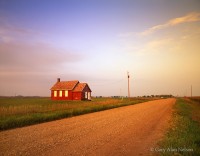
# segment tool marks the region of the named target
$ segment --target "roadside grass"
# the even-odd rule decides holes
[[[191,97],[193,98],[188,98],[189,100],[190,106],[192,107],[193,111],[192,115],[192,119],[198,122],[199,122],[200,125],[200,97]]]
[[[187,99],[189,99],[195,102],[200,104],[200,97],[190,97]]]
[[[14,97],[12,98],[0,98],[0,130],[12,129],[13,128],[26,126],[44,122],[56,120],[69,117],[80,115],[88,113],[100,111],[119,107],[131,105],[152,100],[154,99],[139,98],[127,99],[120,100],[122,99],[106,98],[95,98],[91,101],[53,101],[49,98],[38,98]]]
[[[182,156],[196,156],[200,155],[200,122],[198,123],[193,117],[194,113],[196,116],[200,117],[200,112],[199,114],[195,114],[197,110],[199,113],[200,111],[200,105],[198,105],[192,101],[185,99],[181,98],[183,99],[177,99],[177,101],[175,105],[174,106],[174,110],[173,117],[170,128],[166,134],[164,139],[159,143],[159,149],[163,149],[166,151],[157,153],[158,154],[165,156],[177,155]]]

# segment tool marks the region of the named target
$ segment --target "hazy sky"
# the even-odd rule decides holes
[[[101,95],[105,96],[116,95],[127,95],[127,70],[130,74],[131,96],[149,95],[156,94],[170,94],[182,96],[190,96],[190,86],[193,85],[193,95],[200,95],[200,0],[0,0],[0,95],[29,95],[50,96],[50,89],[59,76],[62,80],[78,80],[81,82],[87,82],[92,90],[92,95]]]

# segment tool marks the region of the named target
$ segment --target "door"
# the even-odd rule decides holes
[[[85,99],[88,99],[88,92],[85,92]]]

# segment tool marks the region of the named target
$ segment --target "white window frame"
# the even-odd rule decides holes
[[[59,97],[62,97],[62,90],[60,90],[59,93]]]
[[[68,97],[68,90],[65,90],[65,97]]]
[[[57,98],[57,91],[55,91],[53,93],[55,98],[56,96]]]

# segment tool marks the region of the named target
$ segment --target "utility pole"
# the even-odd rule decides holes
[[[128,97],[130,100],[130,84],[129,77],[130,79],[129,73],[130,72],[127,72],[128,80]]]
[[[123,97],[121,87],[120,89],[120,97],[122,101],[123,99]]]
[[[191,98],[192,96],[192,84],[191,86]]]

